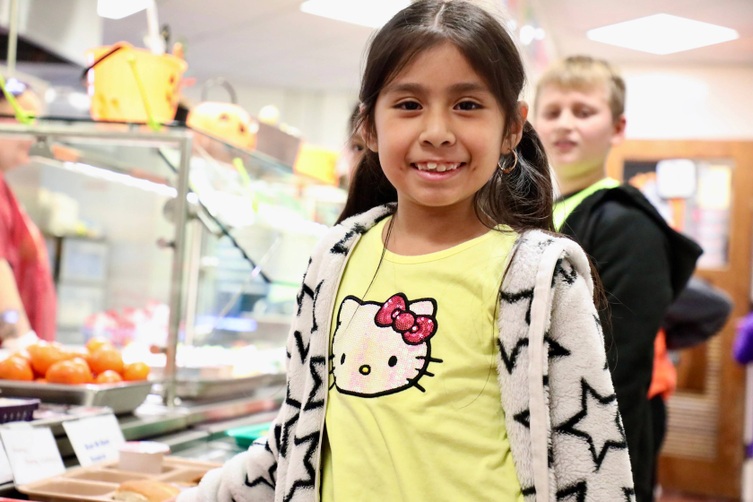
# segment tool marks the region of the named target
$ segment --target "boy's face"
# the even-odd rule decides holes
[[[555,84],[548,84],[541,88],[537,96],[537,103],[535,115],[535,128],[540,136],[551,164],[560,182],[570,181],[574,182],[579,179],[591,179],[605,168],[605,161],[612,146],[620,142],[624,137],[625,122],[624,115],[614,120],[609,106],[607,85],[599,85],[581,89],[565,88]]]

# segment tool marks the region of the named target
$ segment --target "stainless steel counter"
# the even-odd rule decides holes
[[[168,407],[163,404],[160,396],[152,395],[131,414],[117,416],[125,440],[149,439],[166,443],[171,447],[171,454],[199,460],[223,462],[242,450],[233,440],[225,435],[225,431],[237,427],[271,421],[276,415],[283,397],[275,394],[265,397],[249,397],[230,400],[209,402],[183,402],[180,406]],[[72,467],[78,465],[71,445],[61,424],[65,420],[46,419],[33,421],[32,425],[51,428],[66,467]],[[15,491],[12,483],[0,485],[0,495],[18,497],[22,495]],[[108,412],[108,410],[88,408],[85,413],[69,418],[74,419]]]

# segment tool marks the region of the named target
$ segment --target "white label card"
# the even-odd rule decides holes
[[[62,474],[66,470],[50,428],[44,427],[35,428],[24,423],[25,427],[19,426],[0,428],[0,436],[10,463],[13,476],[16,485],[21,485]]]
[[[11,466],[5,451],[4,447],[0,446],[0,484],[10,483],[13,482],[13,476]]]
[[[80,465],[84,467],[100,462],[118,459],[120,445],[124,444],[125,440],[116,418],[113,414],[106,414],[81,419],[62,422],[63,427],[70,441]]]

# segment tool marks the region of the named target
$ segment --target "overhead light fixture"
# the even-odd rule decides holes
[[[358,1],[348,0],[306,0],[299,6],[302,12],[341,21],[373,28],[380,28],[399,11],[410,5],[411,0],[362,0]]]
[[[111,19],[120,19],[131,15],[141,11],[154,4],[154,0],[97,0],[97,12],[100,17]]]
[[[677,16],[662,13],[590,30],[587,33],[587,37],[592,40],[617,46],[659,55],[665,55],[698,48],[737,39],[739,35],[737,31],[733,29]]]

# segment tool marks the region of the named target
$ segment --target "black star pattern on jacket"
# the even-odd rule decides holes
[[[311,460],[318,448],[320,435],[318,431],[299,438],[294,438],[294,442],[296,446],[307,444],[307,450],[303,462],[307,474],[307,478],[296,479],[284,499],[285,502],[291,501],[297,490],[309,488],[313,487],[315,483],[316,470]]]
[[[346,245],[353,237],[364,234],[368,229],[362,225],[355,225],[352,229],[345,233],[345,235],[336,243],[333,246],[330,250],[330,253],[335,254],[339,254],[346,255],[350,247],[351,246]]]
[[[248,479],[248,475],[246,475],[244,483],[247,487],[252,488],[258,485],[262,484],[269,487],[272,490],[274,490],[274,480],[270,472],[269,475],[269,479],[260,476],[251,481]]]
[[[299,292],[296,297],[296,316],[300,317],[302,313],[303,304],[303,300],[305,296],[310,296],[313,300],[314,294],[310,287],[306,284],[306,280],[308,272],[308,268],[310,267],[312,261],[313,260],[309,259],[307,269],[302,278],[302,283],[301,288]]]
[[[295,339],[296,345],[297,350],[300,357],[300,362],[303,364],[308,356],[310,345],[305,343],[304,342],[302,333],[299,331],[295,331],[293,335]],[[288,358],[292,357],[291,354],[288,354]]]
[[[509,304],[514,304],[523,301],[527,301],[527,307],[525,316],[525,320],[526,324],[530,325],[531,313],[531,305],[533,297],[533,288],[514,293],[508,293],[500,290],[500,299],[505,302]]]
[[[585,481],[581,481],[571,486],[565,487],[558,491],[555,498],[559,501],[585,502],[587,493],[587,484]]]
[[[557,492],[557,500],[564,502],[585,502],[588,491],[588,486],[585,481],[581,481],[571,486],[563,488]],[[633,489],[623,487],[621,491],[624,498],[622,502],[635,502],[635,493]],[[616,502],[617,502],[617,499],[612,499]]]
[[[498,337],[496,341],[499,348],[500,354],[507,371],[511,374],[515,368],[518,358],[523,348],[528,346],[529,341],[528,338],[519,339],[516,344],[509,353],[505,348],[501,340]]]
[[[572,264],[561,259],[557,261],[552,279],[552,287],[557,279],[558,278],[562,278],[567,284],[572,285],[575,281],[577,277],[577,272]],[[563,266],[563,263],[567,263],[569,265],[567,267]]]
[[[527,409],[514,415],[514,420],[522,425],[526,428],[530,429],[530,411],[531,410]]]
[[[280,437],[278,442],[279,446],[278,449],[281,457],[286,457],[288,451],[291,432],[298,420],[300,413],[301,403],[291,397],[290,386],[288,382],[287,387],[286,396],[284,404],[293,408],[297,410],[296,411],[291,418],[284,423],[280,431]]]
[[[579,437],[587,441],[596,469],[600,468],[610,449],[618,450],[627,448],[626,437],[616,409],[608,405],[617,399],[615,393],[608,396],[601,396],[582,378],[581,383],[581,410],[565,422],[555,427],[555,432]],[[576,427],[580,424],[583,425],[585,430],[592,430],[591,435]]]
[[[571,355],[571,351],[566,348],[562,345],[549,336],[549,332],[544,336],[544,340],[548,347],[549,358],[553,359],[566,357]]]
[[[324,398],[316,399],[315,397],[324,384],[323,380],[320,376],[319,370],[316,369],[317,366],[326,365],[326,358],[318,356],[311,358],[309,366],[311,375],[314,382],[314,384],[308,396],[303,409],[307,411],[324,406]],[[327,374],[325,370],[324,374]]]

